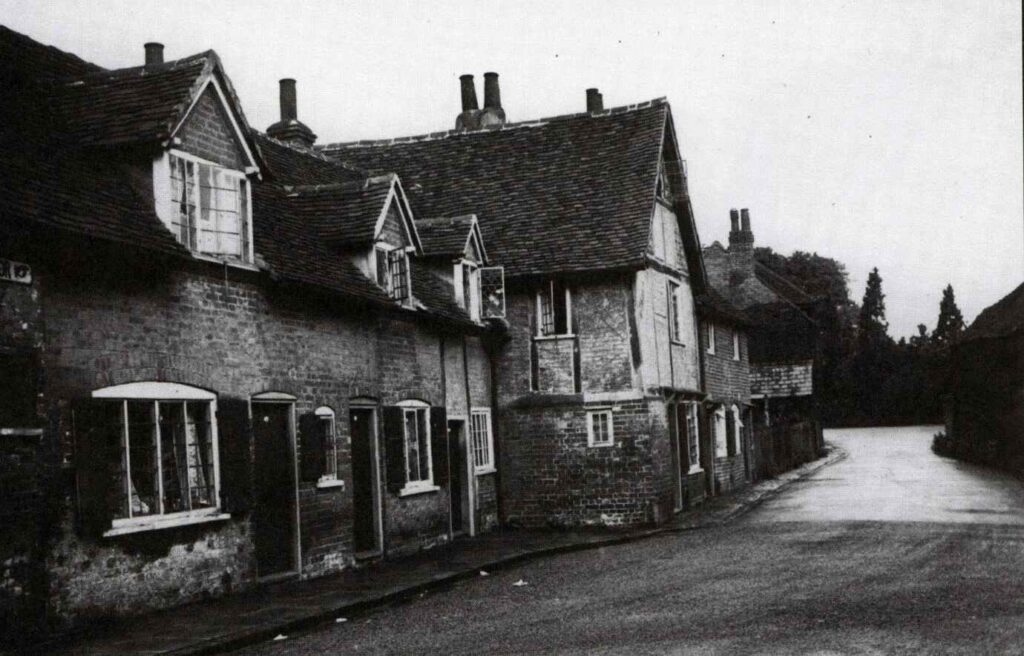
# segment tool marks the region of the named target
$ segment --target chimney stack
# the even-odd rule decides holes
[[[484,74],[484,107],[480,117],[480,126],[485,127],[495,125],[503,125],[506,121],[506,117],[501,105],[500,91],[497,72],[488,72]]]
[[[590,88],[586,90],[586,98],[587,112],[590,113],[599,112],[603,111],[603,96],[597,88]]]
[[[739,211],[739,220],[735,209],[730,210],[731,229],[729,238],[730,285],[738,285],[754,274],[754,236],[750,228],[749,210],[745,207]]]
[[[163,53],[164,45],[157,42],[149,42],[144,44],[145,54],[145,66],[150,67],[162,64],[164,63]]]
[[[460,76],[462,107],[462,111],[465,112],[479,109],[474,80],[474,76],[470,74],[465,74]]]
[[[315,142],[317,137],[310,128],[297,119],[297,104],[296,81],[290,78],[284,78],[279,81],[279,95],[281,116],[280,120],[267,128],[267,134],[276,139],[310,148]]]

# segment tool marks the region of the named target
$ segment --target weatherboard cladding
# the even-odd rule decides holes
[[[475,212],[488,239],[488,250],[498,253],[509,277],[644,267],[658,166],[669,110],[668,103],[661,99],[597,114],[581,114],[470,132],[456,131],[422,137],[367,143],[325,145],[320,152],[372,172],[393,171],[400,175],[416,213],[427,216],[456,216]]]

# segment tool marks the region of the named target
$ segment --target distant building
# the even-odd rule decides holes
[[[1024,283],[1001,300],[984,310],[952,347],[952,362],[948,396],[946,400],[946,434],[951,439],[955,457],[1006,469],[1018,473],[1024,473]]]

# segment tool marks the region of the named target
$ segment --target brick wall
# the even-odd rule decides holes
[[[322,301],[296,292],[276,293],[249,273],[224,268],[197,262],[188,270],[137,273],[105,272],[83,282],[53,272],[45,273],[43,301],[47,324],[46,360],[47,392],[51,408],[62,411],[62,421],[68,422],[67,402],[100,387],[141,380],[180,382],[243,398],[269,389],[295,395],[298,415],[325,404],[336,411],[340,477],[347,482],[344,488],[316,489],[313,483],[299,484],[303,575],[312,576],[334,571],[352,562],[351,460],[348,421],[349,398],[370,396],[387,406],[412,397],[442,406],[440,336],[414,324],[332,309]],[[248,586],[254,579],[254,557],[249,520],[242,518],[194,529],[157,531],[143,539],[82,540],[73,532],[68,511],[50,557],[52,607],[58,615],[70,617],[112,612],[133,612],[178,604]],[[447,538],[449,506],[447,490],[404,498],[384,491],[385,546],[390,553],[408,552]],[[70,430],[64,422],[62,449],[71,453]]]
[[[232,169],[241,170],[245,168],[245,163],[239,149],[239,144],[231,128],[230,123],[214,89],[210,85],[204,92],[183,124],[177,135],[181,140],[180,148],[190,153]]]

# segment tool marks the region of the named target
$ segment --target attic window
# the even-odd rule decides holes
[[[378,244],[374,247],[375,275],[377,284],[385,290],[392,299],[404,305],[410,301],[409,265],[407,253],[401,248],[392,248],[385,244]]]
[[[194,253],[247,263],[252,261],[250,197],[248,182],[243,172],[224,168],[179,151],[172,151],[168,156],[170,180],[170,206],[168,214],[171,228],[179,242]]]

